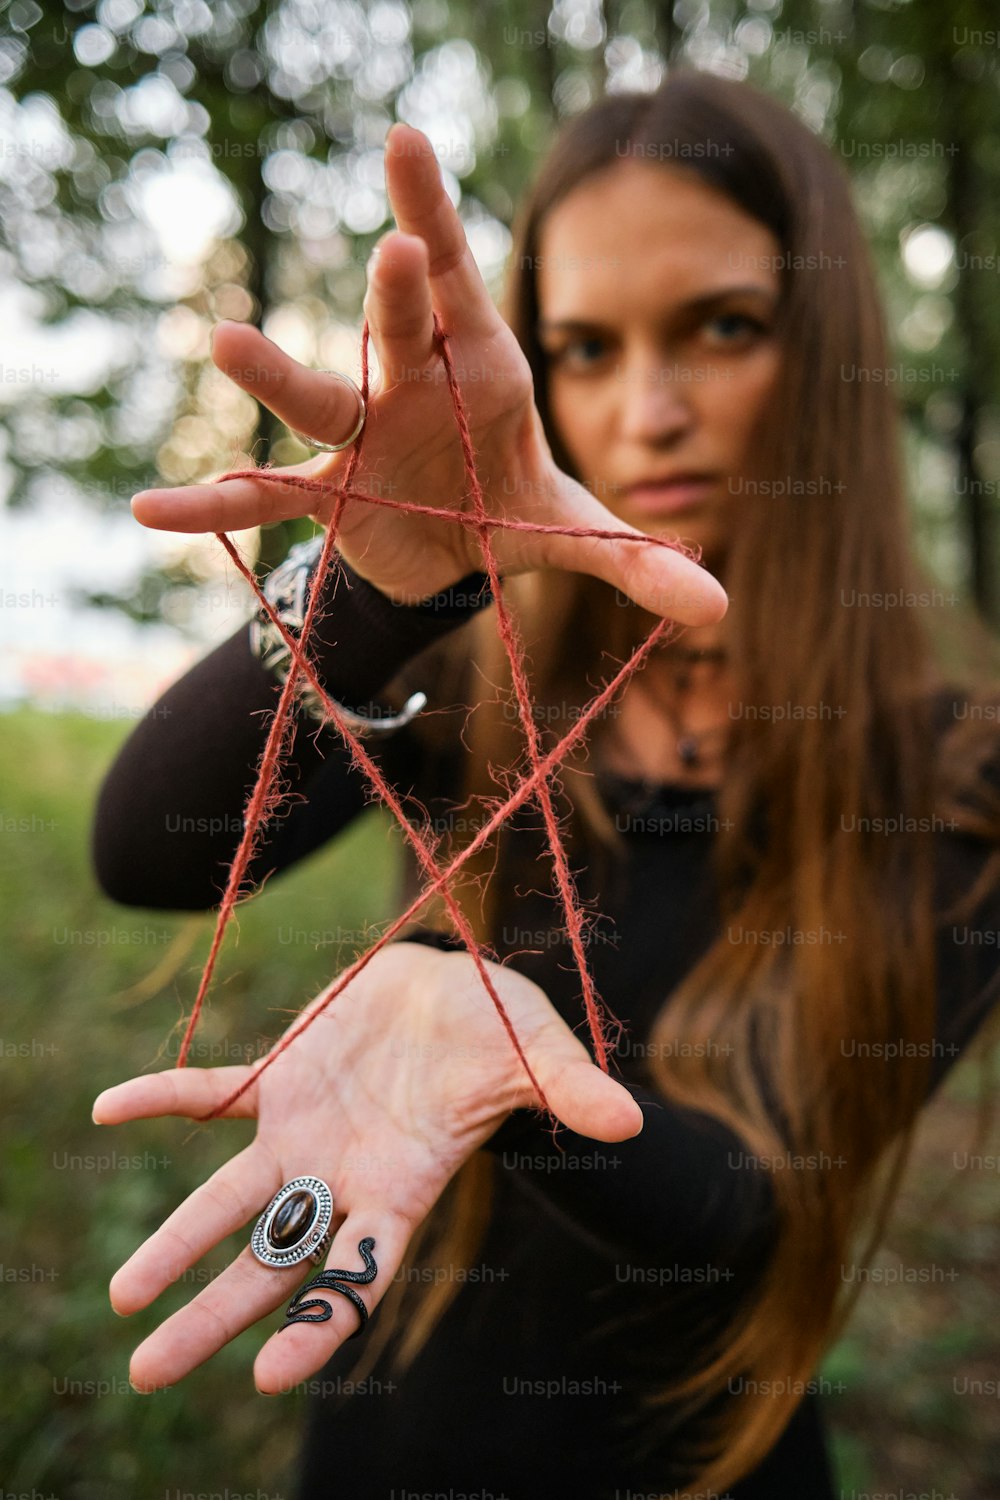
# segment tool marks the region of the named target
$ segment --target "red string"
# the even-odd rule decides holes
[[[531,703],[523,649],[505,599],[492,539],[496,527],[668,547],[698,561],[698,552],[681,544],[626,532],[501,520],[487,516],[465,404],[454,370],[448,336],[434,314],[435,345],[442,359],[462,449],[473,514],[375,497],[350,486],[363,447],[364,428],[355,443],[340,484],[300,476],[278,475],[263,469],[233,471],[221,478],[245,477],[288,484],[336,499],[312,582],[303,627],[297,639],[285,628],[226,533],[216,534],[293,653],[288,674],[275,709],[244,818],[244,831],[229,871],[207,960],[179,1051],[178,1067],[185,1066],[225,933],[263,829],[281,805],[280,768],[294,735],[294,708],[300,672],[319,695],[329,720],[347,744],[353,759],[397,821],[428,881],[420,893],[374,944],[335,979],[239,1087],[202,1119],[211,1119],[226,1111],[325,1009],[436,893],[440,893],[554,1130],[558,1126],[485,964],[490,952],[480,946],[450,886],[465,864],[521,805],[533,797],[541,809],[559,899],[583,993],[586,1017],[598,1065],[608,1072],[609,1028],[621,1025],[601,1003],[589,972],[584,947],[585,918],[574,885],[553,801],[550,778],[599,714],[659,643],[670,638],[675,623],[662,619],[581,714],[566,735],[543,756]],[[308,653],[316,612],[331,566],[340,566],[335,544],[344,505],[349,498],[465,525],[475,530],[496,605],[498,629],[507,656],[530,768],[468,845],[441,870],[432,839],[410,823],[395,792],[325,690]],[[367,403],[369,392],[369,328],[366,320],[361,340],[362,396]]]

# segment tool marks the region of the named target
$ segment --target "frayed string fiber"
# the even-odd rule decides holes
[[[242,836],[229,870],[209,951],[179,1051],[177,1067],[185,1067],[223,941],[264,828],[283,803],[279,772],[295,734],[294,708],[300,676],[306,678],[323,703],[330,725],[340,734],[377,797],[394,815],[427,881],[420,893],[372,946],[341,973],[309,1006],[246,1080],[203,1119],[223,1114],[334,1000],[435,894],[439,893],[521,1061],[554,1131],[559,1126],[524,1054],[515,1031],[486,966],[486,957],[450,887],[466,863],[523,804],[532,798],[540,808],[564,922],[580,981],[585,1013],[597,1065],[608,1073],[609,1035],[619,1026],[598,997],[586,961],[584,942],[586,918],[577,896],[552,796],[551,778],[597,717],[656,648],[671,637],[675,623],[663,618],[577,717],[571,729],[548,752],[543,752],[532,707],[523,649],[505,600],[492,535],[499,528],[664,546],[696,561],[697,553],[683,544],[621,531],[545,525],[492,518],[487,515],[466,408],[454,370],[447,335],[435,313],[435,343],[444,367],[462,451],[472,509],[457,512],[370,495],[350,485],[363,447],[365,429],[358,435],[339,484],[303,476],[271,475],[267,469],[236,470],[219,477],[274,480],[335,501],[313,577],[303,627],[297,638],[290,635],[226,533],[215,534],[292,651],[290,668],[275,709],[246,809]],[[410,822],[397,795],[320,682],[309,654],[310,638],[329,571],[340,565],[335,543],[347,499],[382,505],[466,526],[475,531],[496,606],[498,632],[507,655],[529,770],[523,777],[511,778],[511,788],[473,838],[443,869],[438,865],[433,840]],[[366,320],[361,338],[362,398],[369,400],[369,328]]]

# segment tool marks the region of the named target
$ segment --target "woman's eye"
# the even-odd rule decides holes
[[[595,363],[606,351],[605,341],[600,336],[590,336],[569,341],[556,350],[551,352],[549,357],[553,362],[572,368],[584,368]]]
[[[711,341],[725,345],[744,342],[766,331],[764,324],[758,319],[746,314],[733,312],[718,315],[710,319],[703,325]]]

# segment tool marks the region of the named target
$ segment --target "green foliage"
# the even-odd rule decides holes
[[[65,485],[121,508],[137,488],[160,479],[177,483],[228,467],[236,446],[281,462],[292,440],[265,411],[220,405],[220,381],[205,377],[208,329],[219,316],[260,320],[292,311],[312,332],[318,361],[326,328],[357,328],[368,252],[389,221],[378,150],[391,121],[398,117],[429,128],[470,228],[483,227],[497,248],[535,161],[558,123],[607,89],[654,87],[664,68],[683,63],[749,79],[787,101],[845,157],[878,256],[902,373],[900,397],[913,429],[913,480],[924,535],[949,581],[968,587],[987,614],[1000,619],[997,495],[1000,490],[1000,292],[996,19],[992,0],[886,2],[871,0],[712,0],[661,7],[644,0],[539,7],[534,1],[385,0],[379,5],[262,0],[212,6],[190,0],[67,0],[63,5],[12,4],[0,72],[18,106],[11,118],[23,136],[0,172],[0,264],[36,296],[36,318],[57,325],[90,310],[115,328],[113,346],[93,389],[65,393],[55,379],[6,392],[11,500],[24,505]],[[144,195],[181,164],[194,165],[227,191],[232,210],[211,251],[185,276],[169,265],[143,214]],[[937,281],[920,283],[904,270],[900,247],[930,225],[948,234],[954,255]],[[281,529],[266,539],[262,567],[280,558],[298,532]],[[191,314],[183,324],[163,321],[176,306]]]

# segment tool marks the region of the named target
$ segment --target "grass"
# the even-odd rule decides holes
[[[22,710],[4,717],[0,755],[4,993],[0,1066],[8,1129],[0,1177],[5,1205],[3,1337],[8,1375],[0,1399],[0,1452],[5,1492],[37,1492],[67,1500],[122,1500],[187,1491],[290,1495],[301,1412],[297,1397],[268,1401],[255,1395],[250,1369],[263,1332],[253,1328],[174,1389],[141,1398],[127,1384],[128,1356],[137,1343],[243,1246],[240,1234],[149,1310],[123,1322],[113,1315],[105,1291],[111,1274],[178,1203],[253,1134],[250,1122],[227,1122],[192,1131],[168,1119],[103,1131],[90,1121],[91,1101],[104,1086],[176,1059],[177,1022],[191,1002],[209,939],[210,918],[127,911],[102,898],[90,872],[86,843],[97,786],[128,726]],[[836,1390],[827,1399],[842,1493],[926,1491],[963,1500],[986,1500],[1000,1491],[1000,1447],[995,1390],[1000,1369],[1000,1329],[997,1325],[1000,1174],[984,1169],[954,1171],[953,1152],[971,1150],[976,1094],[973,1064],[961,1063],[925,1116],[919,1146],[880,1266],[896,1267],[895,1281],[867,1288],[845,1338],[831,1352],[821,1372]],[[195,1064],[251,1059],[354,950],[336,939],[381,921],[391,909],[394,860],[380,813],[369,813],[336,842],[240,911],[238,941],[228,941]],[[922,1269],[937,1279],[905,1280],[900,1269]],[[978,1151],[1000,1155],[996,1129]]]
[[[832,1393],[825,1405],[832,1427],[844,1500],[867,1493],[891,1495],[927,1494],[930,1500],[992,1500],[1000,1491],[1000,1423],[997,1418],[1000,1378],[1000,1173],[996,1073],[990,1085],[989,1057],[983,1063],[994,1115],[986,1138],[976,1141],[980,1065],[971,1059],[958,1064],[922,1117],[917,1143],[886,1242],[874,1265],[881,1278],[866,1285],[846,1334],[824,1363],[823,1374],[843,1388]]]

